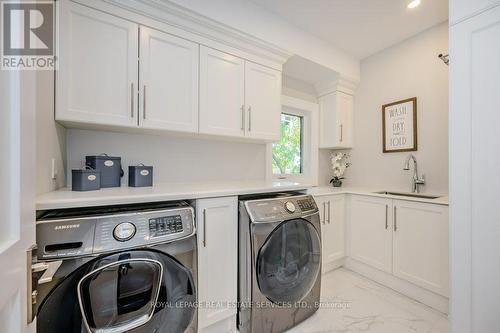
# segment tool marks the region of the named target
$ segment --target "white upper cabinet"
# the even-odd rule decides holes
[[[213,134],[222,136],[245,137],[262,140],[271,141],[279,140],[280,134],[281,94],[281,72],[242,59],[201,45],[200,50],[200,133]]]
[[[249,137],[271,141],[280,140],[281,99],[281,72],[247,61],[245,64],[245,103],[247,110],[247,115],[246,132]]]
[[[143,26],[130,20],[143,23],[141,16],[128,16],[126,11],[117,11],[129,20],[105,13],[107,7],[97,10],[66,0],[62,0],[61,7],[59,38],[59,69],[56,73],[56,105],[55,118],[67,126],[101,129],[115,127],[125,131],[150,130],[206,134],[271,142],[280,139],[281,87],[281,64],[263,59],[264,66],[252,61],[256,58],[250,54],[233,49],[235,56],[200,44],[185,38],[196,39],[196,35],[182,32],[178,29],[172,32],[168,26],[147,19]],[[249,61],[240,56],[248,56]]]
[[[320,148],[352,148],[353,124],[353,96],[336,90],[335,92],[322,96],[319,99],[320,116],[319,145]]]
[[[245,102],[244,98],[245,84],[245,63],[243,59],[206,47],[202,46],[200,48],[200,133],[228,136],[243,137],[245,132],[245,111],[244,106]]]
[[[140,115],[139,122],[142,127],[148,128],[187,132],[198,132],[198,79],[199,45],[181,38],[152,29],[140,26],[140,101],[139,105]]]
[[[121,126],[137,126],[137,99],[136,92],[138,88],[138,24],[73,3],[63,2],[61,15],[59,53],[59,69],[56,73],[56,120],[92,124],[97,124]]]
[[[397,276],[441,295],[448,297],[448,284],[449,274],[448,207],[423,203],[394,200],[393,257],[393,273]]]
[[[392,200],[388,199],[363,196],[352,196],[350,210],[350,254],[352,258],[371,266],[391,274],[392,270]]]

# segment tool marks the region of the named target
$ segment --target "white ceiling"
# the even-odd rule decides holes
[[[423,0],[420,6],[414,9],[407,9],[407,0],[250,0],[253,2],[275,13],[296,26],[345,51],[355,57],[362,59],[412,36],[448,19],[448,0]]]

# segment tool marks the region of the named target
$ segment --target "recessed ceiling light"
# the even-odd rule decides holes
[[[411,0],[408,4],[407,8],[411,9],[415,8],[420,5],[421,1],[422,0]]]

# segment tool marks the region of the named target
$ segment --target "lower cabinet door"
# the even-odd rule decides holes
[[[351,257],[356,260],[386,272],[392,273],[392,200],[365,196],[354,195],[351,197],[350,216],[350,232],[351,238],[350,243]]]
[[[448,206],[394,200],[394,223],[393,244],[394,248],[393,267],[394,275],[427,289],[444,296],[448,296],[449,261],[448,218]]]
[[[222,198],[206,199],[197,200],[196,205],[197,236],[198,242],[198,300],[200,304],[198,312],[198,324],[200,332],[212,332],[211,326],[236,315],[236,310],[235,306],[237,299],[237,234],[238,218],[237,197],[226,197]],[[233,326],[231,330],[236,329],[236,317]]]
[[[343,258],[345,254],[344,245],[344,231],[345,203],[345,199],[343,195],[335,196],[328,197],[325,203],[326,208],[325,211],[325,217],[321,226],[322,228],[322,248],[323,264],[326,270],[325,271],[329,270],[329,265],[339,259]]]

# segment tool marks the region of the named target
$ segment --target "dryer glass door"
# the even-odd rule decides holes
[[[301,301],[313,288],[321,268],[321,243],[319,234],[311,223],[303,219],[296,219],[282,222],[270,234],[260,249],[257,258],[257,280],[260,291],[273,303],[282,304]]]

